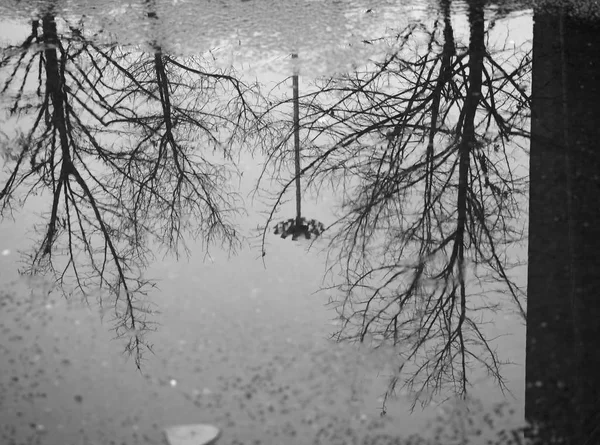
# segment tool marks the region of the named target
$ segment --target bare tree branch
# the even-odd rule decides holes
[[[162,247],[177,255],[182,248],[187,252],[183,235],[202,236],[207,247],[217,241],[234,250],[240,241],[232,219],[240,210],[240,199],[229,184],[235,173],[235,152],[261,124],[255,122],[259,115],[255,109],[261,98],[256,85],[243,83],[233,72],[217,69],[204,57],[177,58],[163,53],[158,42],[154,42],[150,54],[138,48],[96,44],[84,28],[59,19],[50,7],[39,19],[33,20],[31,33],[21,45],[4,48],[0,56],[3,83],[0,88],[9,100],[7,121],[21,131],[3,136],[8,156],[0,192],[1,216],[12,213],[15,197],[25,193],[24,202],[32,193],[47,196],[51,204],[37,228],[43,234],[40,244],[30,253],[24,273],[51,273],[66,294],[77,293],[85,298],[94,295],[101,306],[113,305],[113,321],[116,337],[125,339],[125,349],[134,356],[136,365],[140,368],[145,350],[152,350],[143,333],[157,328],[151,317],[155,313],[145,295],[155,286],[143,273],[155,250]]]
[[[336,253],[327,272],[340,271],[340,280],[334,287],[341,297],[330,297],[342,323],[334,336],[337,340],[396,344],[406,363],[392,380],[382,408],[398,383],[415,392],[417,401],[427,403],[448,385],[456,392],[467,396],[470,371],[475,366],[483,367],[505,391],[506,386],[501,374],[502,362],[474,315],[485,309],[497,309],[500,302],[482,304],[482,279],[497,283],[500,292],[508,294],[523,318],[523,283],[516,282],[509,269],[520,264],[510,261],[506,251],[524,239],[519,210],[526,183],[513,159],[521,141],[528,136],[530,56],[528,48],[490,51],[485,45],[486,34],[482,4],[476,3],[469,8],[470,41],[467,47],[454,39],[449,1],[442,1],[439,19],[432,32],[419,25],[411,25],[388,38],[396,51],[358,71],[318,80],[311,91],[301,96],[301,123],[305,166],[301,172],[304,183],[316,193],[325,185],[333,188],[342,200],[338,219],[326,229],[332,233],[331,249]],[[289,164],[288,132],[283,118],[272,127],[279,128],[279,143],[264,145],[267,158],[262,181],[268,176],[282,185],[278,192],[269,196],[272,206],[262,238],[293,179],[283,167]],[[290,100],[278,102],[284,111]]]

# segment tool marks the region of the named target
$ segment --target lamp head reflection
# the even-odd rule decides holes
[[[316,238],[324,232],[324,224],[314,219],[307,220],[307,219],[303,217],[298,218],[292,218],[279,222],[275,227],[274,234],[279,235],[284,239],[291,236],[293,241],[297,240],[298,238],[302,236],[306,239],[311,239],[313,234]]]

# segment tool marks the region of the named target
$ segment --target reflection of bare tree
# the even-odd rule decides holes
[[[302,97],[306,166],[302,171],[306,183],[317,188],[328,182],[343,195],[342,215],[331,228],[338,228],[333,240],[343,272],[343,282],[337,287],[345,296],[336,304],[342,323],[337,339],[362,341],[369,338],[402,346],[408,379],[403,383],[426,400],[447,384],[464,395],[469,385],[469,368],[479,364],[504,387],[499,358],[482,328],[479,315],[482,308],[495,308],[498,302],[489,301],[481,290],[483,281],[490,281],[510,297],[523,317],[523,290],[511,277],[509,269],[517,264],[509,260],[507,249],[524,236],[518,228],[518,200],[525,182],[517,176],[511,155],[520,138],[528,136],[529,97],[524,86],[531,70],[527,51],[487,51],[482,2],[474,2],[469,8],[470,42],[467,48],[455,41],[450,16],[450,1],[441,1],[441,15],[432,32],[415,25],[399,32],[391,42],[398,50],[362,71],[321,80],[314,92]],[[283,151],[269,151],[271,162],[282,162]],[[414,49],[414,39],[427,35],[425,47]],[[390,392],[396,388],[397,378],[391,382]]]
[[[253,116],[254,97],[250,88],[228,72],[205,68],[210,64],[201,57],[177,58],[166,55],[157,47],[151,55],[136,49],[94,44],[82,29],[57,20],[51,10],[32,22],[31,34],[21,45],[3,49],[0,65],[3,76],[2,92],[11,97],[9,122],[23,129],[20,134],[6,135],[6,145],[12,161],[6,164],[6,175],[0,193],[3,214],[11,211],[18,193],[50,195],[51,207],[43,229],[43,239],[30,258],[29,271],[54,273],[62,286],[70,285],[87,297],[95,291],[101,305],[112,302],[116,334],[127,339],[126,349],[134,354],[139,367],[145,344],[142,334],[153,327],[149,316],[152,312],[143,297],[151,283],[141,275],[153,248],[164,246],[175,253],[183,244],[181,235],[185,232],[203,236],[207,243],[221,240],[232,248],[238,240],[230,218],[236,209],[237,196],[227,187],[232,171],[227,167],[232,154],[230,142],[245,137],[244,126]]]

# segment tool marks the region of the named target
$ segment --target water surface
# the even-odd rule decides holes
[[[146,335],[154,353],[145,352],[140,371],[122,350],[128,338],[114,339],[111,304],[99,305],[102,289],[88,297],[87,305],[76,296],[67,299],[43,277],[23,278],[16,271],[24,266],[19,251],[31,249],[40,238],[31,230],[50,206],[50,195],[30,196],[22,210],[3,220],[0,241],[2,358],[0,378],[0,435],[6,443],[161,444],[161,430],[170,424],[211,422],[223,429],[222,443],[373,443],[377,435],[388,441],[415,433],[430,437],[436,429],[426,424],[438,415],[457,415],[451,390],[435,396],[432,405],[409,412],[415,394],[403,391],[386,404],[386,416],[380,416],[386,386],[403,361],[397,356],[403,345],[374,351],[366,345],[336,343],[328,338],[340,327],[329,301],[340,297],[337,290],[321,290],[338,280],[336,262],[327,262],[328,232],[313,243],[283,240],[269,232],[263,247],[259,231],[272,204],[267,195],[279,191],[282,184],[263,182],[264,192],[251,199],[265,156],[242,144],[237,166],[243,175],[231,182],[247,212],[232,217],[243,240],[234,253],[220,247],[185,238],[191,255],[176,257],[156,248],[145,274],[158,282],[145,301],[158,312],[151,316],[157,330]],[[53,10],[61,33],[84,22],[94,44],[139,49],[148,56],[159,51],[175,56],[201,55],[213,58],[211,69],[235,68],[243,80],[257,82],[272,95],[290,95],[292,71],[299,72],[301,93],[315,92],[317,78],[370,67],[395,48],[379,39],[412,25],[426,29],[441,25],[439,5],[427,3],[364,2],[132,2],[126,5],[110,2],[58,2]],[[469,397],[484,400],[485,410],[505,401],[515,411],[500,419],[516,426],[523,417],[525,328],[523,320],[507,298],[501,312],[482,311],[479,321],[502,360],[513,362],[501,368],[508,392],[502,393],[481,367],[470,371]],[[531,36],[531,13],[523,8],[488,7],[485,14],[489,47],[522,49]],[[1,8],[10,14],[0,36],[1,43],[19,44],[30,29],[30,20],[48,5],[44,2],[24,5],[19,2]],[[342,196],[328,188],[303,194],[303,212],[329,225],[335,221]],[[451,17],[456,39],[464,52],[469,40],[468,5],[453,2]],[[4,119],[1,131],[13,138],[16,129],[31,125],[30,117]],[[516,138],[514,169],[526,174],[527,156],[517,149],[528,142]],[[470,285],[497,299],[495,284],[473,278]],[[294,216],[293,192],[275,215],[277,220]],[[511,245],[510,258],[526,258],[526,243]],[[525,267],[514,269],[512,278],[525,288]],[[415,54],[428,52],[425,35]],[[290,103],[280,110],[281,119],[289,119]],[[292,51],[300,55],[296,64],[288,57]],[[11,74],[2,66],[0,80]],[[11,90],[1,98],[6,105]],[[525,228],[526,214],[519,216]]]

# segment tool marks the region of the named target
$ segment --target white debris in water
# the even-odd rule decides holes
[[[2,252],[2,255],[5,256],[9,255],[12,252],[8,249],[4,249]]]
[[[171,387],[175,387],[177,385],[177,381],[175,379],[171,379],[169,382],[169,383]]]

